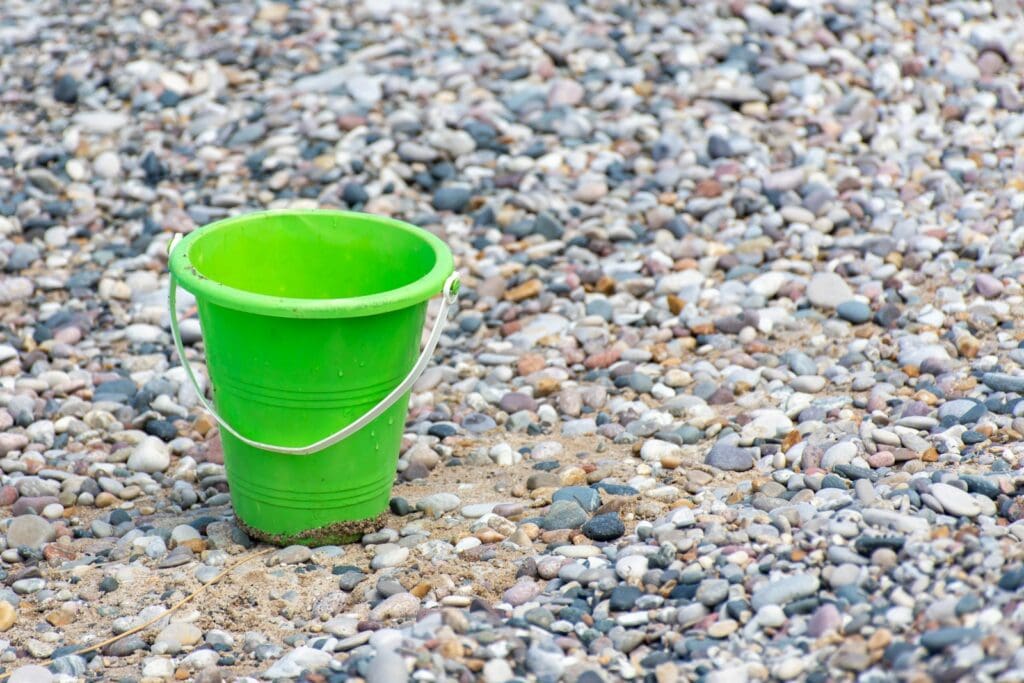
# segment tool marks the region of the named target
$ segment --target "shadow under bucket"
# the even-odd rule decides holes
[[[325,211],[276,211],[250,214],[220,221],[198,229],[173,246],[169,259],[172,332],[187,375],[195,382],[180,341],[174,297],[178,283],[196,297],[216,411],[197,393],[221,426],[226,472],[236,516],[248,534],[271,543],[320,545],[348,542],[377,527],[389,501],[407,411],[409,390],[428,363],[459,285],[448,246],[429,232],[399,221],[360,213]],[[443,306],[421,355],[419,345],[429,299],[443,293]]]

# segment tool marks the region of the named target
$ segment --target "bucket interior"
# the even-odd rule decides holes
[[[292,214],[264,215],[253,221],[234,221],[221,227],[204,231],[189,248],[188,260],[201,276],[234,289],[256,294],[297,299],[341,299],[365,296],[391,291],[420,280],[436,266],[437,254],[428,242],[414,232],[344,214],[325,212],[318,214]]]

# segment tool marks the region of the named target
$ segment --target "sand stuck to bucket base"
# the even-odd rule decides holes
[[[235,523],[251,538],[278,546],[303,545],[314,547],[329,545],[343,545],[358,542],[364,535],[378,531],[385,526],[386,512],[369,519],[338,522],[318,528],[290,534],[271,534],[254,528],[246,524],[236,516]]]

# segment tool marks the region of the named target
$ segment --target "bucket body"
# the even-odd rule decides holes
[[[253,213],[215,223],[195,231],[178,244],[171,256],[171,272],[196,298],[215,404],[222,418],[246,438],[280,446],[304,446],[328,436],[362,416],[403,381],[417,360],[428,299],[439,293],[454,264],[445,244],[428,232],[400,222],[364,214],[324,211]],[[351,541],[374,527],[388,505],[408,403],[407,394],[365,427],[340,442],[310,455],[280,454],[247,445],[222,429],[225,466],[236,516],[250,534],[275,543],[329,544]]]

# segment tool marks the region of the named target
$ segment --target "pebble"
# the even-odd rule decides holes
[[[6,632],[14,625],[17,620],[17,611],[15,607],[5,600],[0,600],[0,632]]]
[[[416,509],[434,517],[439,517],[444,513],[457,509],[461,503],[460,499],[455,495],[448,493],[441,493],[428,496],[419,500],[416,505]]]
[[[713,608],[726,600],[729,592],[729,585],[728,581],[720,579],[706,579],[699,584],[695,595],[695,599],[709,609]]]
[[[47,669],[38,665],[26,665],[14,669],[10,676],[7,680],[11,683],[49,683],[54,680],[54,675]]]
[[[947,513],[958,516],[974,517],[981,513],[981,508],[976,500],[968,493],[960,489],[944,483],[936,483],[931,486],[931,493]]]
[[[532,581],[520,581],[505,591],[502,596],[503,600],[514,607],[522,605],[532,600],[541,592],[542,586]]]
[[[751,450],[723,443],[717,443],[708,453],[705,459],[705,464],[720,470],[733,471],[745,471],[751,469],[754,463],[754,458]]]
[[[824,377],[816,376],[799,376],[790,381],[790,386],[796,391],[813,394],[821,391],[827,386],[827,381]]]
[[[751,600],[752,607],[756,610],[767,605],[785,605],[796,600],[812,595],[818,590],[820,584],[816,577],[808,575],[795,575],[773,581],[754,591]]]
[[[578,528],[589,520],[586,511],[574,500],[560,500],[552,503],[549,512],[544,516],[541,526],[547,530],[570,529]]]
[[[841,302],[836,308],[836,312],[840,318],[856,325],[867,323],[872,318],[872,312],[869,306],[864,302],[853,300]]]
[[[813,305],[821,308],[834,309],[852,298],[853,292],[845,280],[835,272],[822,272],[814,274],[807,286],[807,297]]]
[[[983,383],[989,388],[995,391],[1018,393],[1024,393],[1024,376],[1017,376],[1004,373],[992,372],[987,372],[982,377]]]
[[[388,597],[373,609],[370,613],[370,619],[377,621],[400,620],[414,616],[419,609],[420,605],[420,600],[408,592],[402,592]]]
[[[16,517],[12,519],[7,529],[6,539],[8,547],[14,548],[25,547],[38,550],[46,543],[50,542],[55,538],[56,532],[54,528],[48,520],[42,517],[28,514]]]
[[[155,437],[145,437],[134,449],[128,459],[128,467],[137,471],[149,473],[163,472],[170,466],[170,452],[166,445],[159,439]]]
[[[622,536],[626,531],[625,526],[618,513],[611,512],[603,514],[596,515],[582,525],[581,530],[586,537],[599,542],[605,542],[614,540]]]
[[[615,566],[615,570],[618,576],[627,581],[632,581],[640,579],[647,570],[648,566],[648,561],[646,557],[635,555],[628,555],[617,560]]]
[[[392,544],[383,544],[378,546],[375,554],[371,563],[371,568],[375,570],[397,566],[404,563],[408,559],[410,552],[408,548]]]
[[[289,652],[263,672],[263,677],[273,680],[298,677],[304,671],[313,671],[326,666],[333,659],[329,653],[306,646],[300,646]]]
[[[283,549],[279,550],[272,554],[268,560],[267,564],[271,566],[279,564],[300,564],[309,561],[312,556],[312,551],[309,547],[296,545],[292,545]]]
[[[445,211],[460,212],[464,210],[472,195],[471,189],[464,187],[445,187],[437,190],[434,195],[433,200],[434,209]]]
[[[403,657],[391,650],[377,653],[370,663],[366,673],[366,683],[405,683],[408,679],[408,671]]]
[[[172,622],[158,633],[154,642],[154,647],[161,647],[164,653],[176,654],[184,648],[198,643],[202,636],[202,631],[192,624],[184,622]]]

